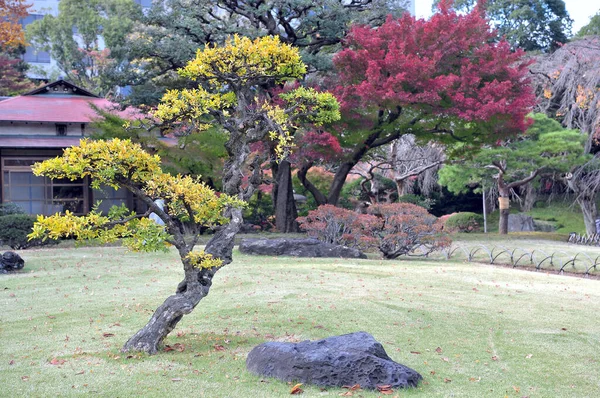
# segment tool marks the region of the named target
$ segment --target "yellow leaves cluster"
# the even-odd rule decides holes
[[[96,141],[82,140],[80,146],[66,149],[62,156],[36,164],[33,168],[35,174],[55,178],[79,179],[88,176],[92,178],[91,186],[98,188],[102,185],[107,185],[117,188],[123,186],[148,199],[163,199],[166,206],[165,210],[172,218],[184,221],[192,221],[201,225],[213,225],[223,223],[228,220],[222,213],[227,206],[238,207],[245,206],[244,202],[226,195],[217,196],[214,191],[196,178],[188,176],[173,176],[162,171],[160,167],[160,158],[145,152],[139,145],[127,140],[114,139],[109,141]],[[122,239],[124,245],[133,250],[142,251],[164,250],[170,236],[164,227],[145,217],[139,218],[125,207],[113,207],[107,217],[94,209],[87,216],[76,216],[68,211],[63,215],[57,214],[49,217],[39,216],[29,239],[71,237],[81,240],[96,239],[106,243]]]
[[[0,48],[7,49],[15,48],[21,45],[25,45],[25,38],[22,26],[20,22],[20,18],[25,18],[28,14],[28,8],[32,5],[23,0],[1,1],[0,2]]]
[[[222,260],[214,258],[211,254],[206,253],[203,251],[193,251],[188,253],[185,259],[190,262],[191,265],[198,268],[207,268],[218,267],[222,265]]]
[[[38,176],[43,175],[50,178],[66,178],[72,180],[88,177],[92,177],[92,187],[97,189],[102,185],[107,185],[117,189],[119,185],[117,179],[122,177],[130,180],[135,183],[141,183],[151,179],[154,174],[161,172],[160,165],[160,158],[156,155],[151,155],[144,151],[140,145],[127,140],[115,139],[108,141],[94,141],[86,139],[81,140],[79,146],[66,148],[62,156],[44,161],[33,166],[33,173]]]
[[[589,106],[594,97],[594,93],[591,89],[585,88],[581,85],[578,85],[576,93],[576,105],[581,109],[587,109]]]
[[[114,220],[110,217],[101,215],[98,211],[91,211],[87,216],[77,216],[67,210],[64,215],[58,214],[50,216],[38,216],[29,239],[49,238],[53,239],[68,238],[73,238],[77,240],[96,240],[102,243],[112,243],[122,238],[123,245],[134,251],[149,251],[164,250],[168,247],[165,242],[169,236],[163,228],[148,218],[134,218],[126,222],[114,224]]]
[[[280,94],[280,96],[291,108],[294,114],[304,115],[307,120],[318,126],[341,119],[340,113],[339,104],[335,96],[328,92],[319,92],[311,88],[300,87],[288,93]]]
[[[287,110],[275,105],[266,102],[261,106],[273,124],[279,126],[278,131],[273,130],[269,132],[269,137],[277,143],[275,150],[277,157],[281,159],[285,157],[291,148],[293,139],[290,130],[297,127],[290,121],[290,117],[294,117],[299,116],[303,119],[312,123],[317,126],[332,122],[340,119],[339,104],[337,100],[331,93],[325,92],[318,92],[311,88],[300,87],[290,92],[279,95],[287,105]]]
[[[242,207],[246,204],[242,201],[223,194],[218,197],[213,190],[198,179],[190,176],[174,176],[165,173],[155,174],[153,178],[146,183],[143,189],[146,195],[150,197],[163,199],[168,204],[169,214],[174,217],[188,222],[193,215],[193,221],[199,224],[206,225],[213,225],[222,223],[227,221],[227,218],[223,216],[223,209],[227,206]]]
[[[163,96],[161,101],[153,115],[162,120],[171,120],[185,118],[191,120],[198,120],[202,118],[213,110],[226,110],[236,105],[236,98],[234,92],[218,93],[210,93],[201,87],[197,89],[169,90]],[[206,130],[212,125],[208,123],[202,123],[196,127],[200,130]]]
[[[287,44],[281,43],[278,37],[267,36],[253,40],[235,35],[222,46],[207,46],[197,52],[196,58],[185,67],[179,71],[179,75],[195,80],[200,79],[215,82],[237,82],[241,84],[245,84],[256,79],[263,79],[268,76],[279,83],[291,79],[301,78],[306,72],[306,67],[300,57],[298,50]]]

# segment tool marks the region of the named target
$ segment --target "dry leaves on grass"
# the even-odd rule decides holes
[[[54,358],[48,362],[52,365],[63,365],[66,361],[67,360]]]

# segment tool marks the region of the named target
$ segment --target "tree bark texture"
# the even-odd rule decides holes
[[[508,218],[510,213],[510,209],[500,209],[499,231],[499,234],[507,234],[508,232]]]
[[[595,197],[581,196],[577,198],[577,202],[582,210],[583,217],[586,230],[586,233],[590,235],[596,233],[596,228],[595,221],[598,215]]]
[[[294,198],[290,163],[286,160],[282,160],[279,164],[277,176],[277,188],[275,204],[275,211],[276,227],[279,232],[285,233],[298,232],[298,225],[296,221],[297,216],[298,216]]]

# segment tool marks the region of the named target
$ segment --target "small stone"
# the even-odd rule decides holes
[[[5,273],[20,270],[24,267],[24,260],[16,253],[12,251],[7,251],[0,256],[0,273]]]
[[[365,389],[375,389],[379,386],[388,385],[392,388],[401,388],[416,387],[422,376],[414,370],[393,361],[386,353],[382,345],[366,332],[359,332],[350,334],[330,337],[322,340],[295,343],[268,342],[257,346],[249,353],[246,363],[247,368],[250,372],[263,376],[276,378],[286,382],[291,381],[322,386],[339,387],[358,384]]]

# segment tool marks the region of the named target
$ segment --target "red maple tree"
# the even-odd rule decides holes
[[[408,14],[399,19],[389,18],[381,27],[355,26],[346,39],[345,48],[333,58],[339,80],[334,90],[341,104],[346,123],[339,135],[351,143],[337,169],[336,175],[327,195],[315,188],[305,176],[315,162],[307,161],[299,169],[298,175],[302,183],[313,195],[319,204],[336,204],[344,182],[351,169],[372,149],[389,143],[404,134],[411,133],[422,139],[442,141],[459,140],[472,147],[524,131],[527,126],[526,116],[536,101],[527,80],[528,64],[520,50],[513,52],[506,41],[498,40],[495,32],[488,26],[482,6],[467,14],[458,14],[450,9],[448,1],[441,1],[438,12],[428,20],[416,19]]]

